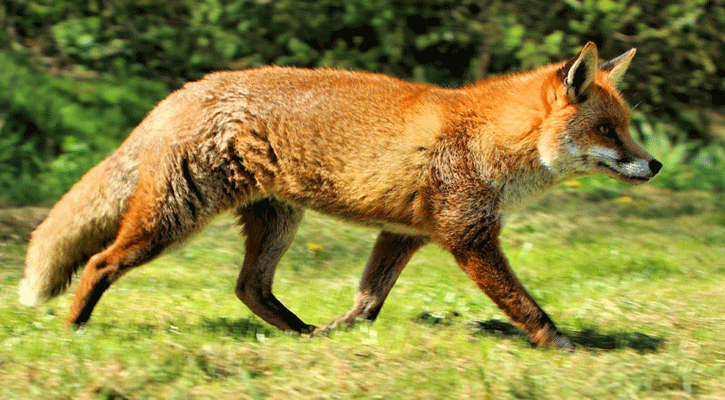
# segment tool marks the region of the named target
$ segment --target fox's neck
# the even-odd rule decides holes
[[[481,174],[501,189],[502,202],[504,207],[514,206],[527,198],[535,196],[556,183],[554,177],[542,162],[538,148],[545,122],[551,110],[547,97],[557,66],[553,65],[529,73],[506,76],[478,82],[468,88],[471,101],[467,106],[475,109],[475,127],[469,143]]]
[[[542,124],[551,111],[551,100],[548,95],[553,92],[553,86],[559,65],[553,64],[528,72],[502,76],[477,82],[467,88],[474,102],[471,106],[477,109],[483,118],[483,123],[498,128],[492,134],[500,141],[504,141],[510,144],[523,143],[535,142],[538,138]]]

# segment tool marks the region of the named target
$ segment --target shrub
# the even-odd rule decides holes
[[[602,56],[613,57],[635,46],[640,50],[625,80],[626,95],[644,115],[641,119],[671,125],[675,129],[656,129],[671,144],[687,139],[699,141],[689,149],[691,157],[701,145],[711,150],[720,145],[710,128],[709,116],[721,108],[725,94],[725,0],[653,1],[569,0],[549,2],[513,1],[431,0],[408,2],[385,0],[182,0],[170,2],[121,0],[110,2],[71,0],[17,0],[0,2],[0,26],[5,34],[0,37],[0,62],[6,67],[0,70],[0,119],[4,150],[0,152],[0,188],[7,188],[21,177],[50,179],[59,190],[29,188],[34,194],[23,197],[4,191],[14,201],[31,201],[54,196],[88,166],[112,149],[165,93],[212,70],[245,68],[265,64],[339,67],[383,72],[403,78],[451,86],[502,73],[526,69],[574,55],[587,40],[598,43]],[[56,175],[69,170],[69,179]]]

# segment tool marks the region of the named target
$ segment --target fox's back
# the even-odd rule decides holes
[[[368,146],[367,142],[379,144],[380,140],[389,141],[411,134],[403,128],[422,113],[430,113],[445,95],[445,90],[433,86],[408,82],[384,75],[357,71],[329,69],[306,69],[286,67],[265,67],[250,70],[221,72],[208,75],[202,80],[185,86],[184,90],[200,86],[206,90],[206,107],[221,112],[238,113],[249,119],[262,121],[269,128],[259,133],[274,136],[302,137],[305,141],[307,136],[334,141],[343,138],[353,146]]]
[[[204,164],[195,170],[202,175],[215,171],[230,181],[235,190],[250,190],[259,197],[274,196],[321,211],[367,222],[383,220],[408,225],[424,218],[422,201],[418,196],[429,154],[439,135],[444,117],[440,103],[451,100],[448,91],[432,86],[407,82],[379,74],[328,69],[308,69],[266,67],[250,70],[212,73],[199,81],[187,84],[164,100],[130,136],[126,147],[139,148],[157,162],[147,162],[149,173],[154,175],[172,160],[193,153],[197,163]]]

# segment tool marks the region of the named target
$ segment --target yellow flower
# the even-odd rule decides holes
[[[568,187],[577,187],[581,185],[582,184],[578,181],[574,180],[572,180],[564,182],[564,185]]]
[[[617,198],[616,202],[625,203],[632,202],[633,200],[631,197],[627,196],[624,196]]]
[[[311,251],[315,252],[323,249],[323,246],[320,245],[315,243],[309,242],[307,244],[308,249]]]

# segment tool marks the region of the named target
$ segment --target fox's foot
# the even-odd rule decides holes
[[[536,335],[532,335],[531,339],[537,344],[541,346],[561,350],[571,351],[575,350],[576,346],[574,342],[551,325],[547,325],[544,329],[540,330]]]
[[[70,332],[83,333],[86,331],[86,323],[84,322],[79,322],[68,319],[64,323],[63,327],[66,332]]]
[[[565,335],[561,334],[562,333],[558,333],[552,340],[550,346],[557,349],[569,351],[574,351],[576,347],[575,343]]]
[[[84,334],[86,333],[86,325],[84,324],[64,324],[64,329],[67,333]]]
[[[357,319],[353,316],[350,316],[346,315],[336,319],[329,323],[325,325],[317,327],[310,335],[325,335],[330,333],[333,331],[341,329],[348,329],[352,328],[355,324]]]
[[[308,335],[312,336],[314,332],[319,328],[313,325],[309,325],[305,324],[305,325],[298,329],[292,329],[287,331],[287,332],[296,333],[302,335]]]

